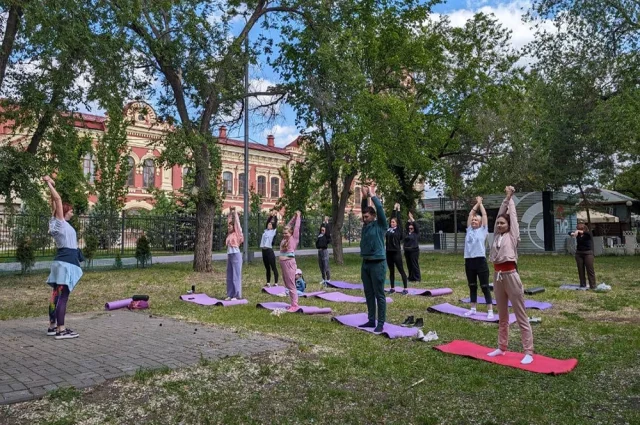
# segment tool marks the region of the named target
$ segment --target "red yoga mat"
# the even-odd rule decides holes
[[[455,340],[447,344],[436,346],[434,348],[443,352],[453,354],[465,356],[489,362],[537,373],[556,375],[567,373],[574,369],[578,363],[577,359],[560,360],[535,354],[533,355],[534,360],[531,364],[525,365],[520,363],[524,355],[523,353],[507,352],[504,356],[489,357],[487,354],[495,349],[482,346],[468,341],[459,340]]]

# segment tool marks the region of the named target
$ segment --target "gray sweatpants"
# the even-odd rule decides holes
[[[233,298],[241,299],[242,285],[242,266],[243,262],[242,253],[234,253],[228,254],[227,269],[227,276],[226,280],[227,286],[227,296]]]
[[[330,280],[329,256],[328,249],[318,249],[318,262],[322,276],[322,280]]]

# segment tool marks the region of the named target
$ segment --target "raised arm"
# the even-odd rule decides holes
[[[369,195],[376,208],[377,221],[378,225],[386,229],[388,226],[387,218],[384,212],[384,209],[379,199],[375,193],[375,186],[372,185],[369,189]]]
[[[300,230],[301,212],[297,210],[294,216],[290,221],[288,224],[293,230],[292,235],[291,237],[297,241],[299,241],[300,234]]]
[[[510,190],[511,186],[509,186],[505,188],[506,196],[501,205],[499,209],[498,213],[496,217],[496,223],[497,221],[497,217],[501,215],[506,213],[512,196],[513,192]],[[494,233],[497,233],[497,224],[498,223],[494,224]]]
[[[411,212],[409,212],[408,215],[408,221],[406,225],[406,230],[408,234],[408,229],[409,225],[413,225],[414,229],[414,233],[419,234],[419,229],[417,223],[414,218]]]
[[[238,243],[241,244],[244,242],[244,238],[242,229],[241,225],[237,211],[233,212],[234,231],[236,234],[238,239]]]
[[[476,203],[472,208],[469,213],[467,223],[467,228],[470,227],[471,227],[473,218],[476,214],[476,213],[479,208],[479,204],[478,199],[479,197],[476,198]]]
[[[52,216],[59,220],[64,220],[64,214],[63,209],[62,200],[60,196],[57,192],[55,188],[55,184],[49,175],[42,178],[47,183],[51,196],[52,212]]]
[[[277,219],[273,216],[275,215],[270,214],[267,219],[265,225],[265,229],[267,229],[269,223],[272,223],[272,226],[274,230],[276,227]]]
[[[506,187],[507,196],[505,200],[507,203],[507,213],[509,217],[510,221],[509,228],[509,232],[516,241],[520,239],[519,225],[516,208],[512,196],[515,190],[512,186]],[[503,206],[505,203],[503,200]]]
[[[488,217],[484,206],[482,202],[482,198],[480,198],[480,211],[482,215],[482,226],[487,227],[488,227]]]
[[[361,211],[363,211],[369,204],[368,205],[368,200],[369,194],[368,187],[364,186],[362,186],[360,190],[361,190]]]

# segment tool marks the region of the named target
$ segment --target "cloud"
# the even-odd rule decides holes
[[[275,145],[278,147],[283,147],[285,146],[297,138],[300,134],[300,130],[295,126],[285,125],[281,125],[277,124],[269,128],[264,129],[261,133],[263,140],[259,141],[262,143],[266,143],[266,139],[268,135],[273,135],[275,140]]]

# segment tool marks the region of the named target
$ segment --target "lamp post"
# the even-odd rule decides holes
[[[244,116],[244,195],[244,221],[243,225],[246,236],[244,241],[243,258],[244,263],[248,263],[249,259],[249,241],[250,237],[248,216],[249,212],[249,194],[248,190],[249,172],[249,117],[248,113],[249,109],[248,93],[249,91],[249,47],[248,34],[245,39],[245,52],[246,56],[245,73],[245,79]]]

